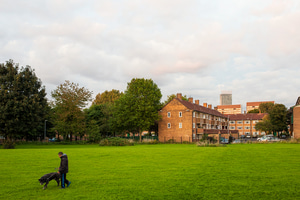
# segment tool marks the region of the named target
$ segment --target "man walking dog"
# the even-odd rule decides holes
[[[71,182],[66,179],[66,173],[68,173],[68,158],[66,154],[63,154],[63,152],[59,152],[58,155],[61,159],[60,165],[58,173],[61,175],[61,189],[65,189],[65,185],[66,183],[68,188],[69,187],[71,183]]]

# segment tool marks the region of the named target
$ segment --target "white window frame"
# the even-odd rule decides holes
[[[179,112],[179,117],[182,117],[182,112]]]
[[[237,124],[243,124],[243,121],[237,121]]]
[[[180,122],[179,124],[179,128],[182,128],[182,123]]]
[[[171,112],[168,112],[167,115],[168,118],[172,117],[171,116]]]
[[[195,123],[193,123],[193,128],[195,128]]]
[[[171,128],[171,123],[168,123],[167,126],[169,128]]]

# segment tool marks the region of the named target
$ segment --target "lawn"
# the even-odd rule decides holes
[[[101,147],[97,145],[25,145],[17,146],[17,149],[9,150],[0,149],[0,199],[128,199],[300,199],[300,144],[236,144],[223,147],[200,147],[188,144],[159,144],[157,145],[140,145],[124,147]],[[47,189],[43,190],[38,180],[44,174],[54,172],[60,161],[57,154],[61,150],[69,156],[69,171],[67,177],[72,183],[68,189],[59,190],[54,180],[50,182]]]

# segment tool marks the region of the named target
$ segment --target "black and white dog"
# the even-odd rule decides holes
[[[56,172],[55,172],[53,173],[46,174],[39,179],[40,184],[43,185],[45,183],[46,183],[43,188],[43,189],[47,188],[47,186],[49,182],[50,181],[54,179],[55,179],[59,187],[59,182],[60,174]]]

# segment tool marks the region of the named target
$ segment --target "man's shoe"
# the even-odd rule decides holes
[[[68,182],[67,187],[69,187],[71,183],[69,180],[69,184]]]

